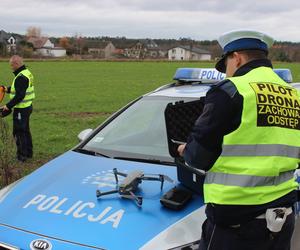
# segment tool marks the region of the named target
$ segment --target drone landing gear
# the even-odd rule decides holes
[[[138,207],[142,207],[143,199],[143,197],[135,195],[133,192],[129,191],[128,194],[121,194],[121,197],[124,198],[129,199],[135,201],[135,202]],[[101,192],[100,190],[96,190],[96,197],[99,198],[102,196],[111,194],[116,193],[120,192],[117,190],[116,190],[105,192]]]
[[[126,194],[120,196],[127,199],[129,199],[134,200],[136,204],[138,207],[142,207],[143,199],[143,197],[135,195],[134,193],[130,191],[128,195]]]

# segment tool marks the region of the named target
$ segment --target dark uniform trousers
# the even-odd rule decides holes
[[[30,116],[32,112],[32,106],[25,108],[14,108],[13,115],[13,135],[16,141],[17,149],[17,158],[21,161],[32,157],[33,153],[32,139],[29,124]]]
[[[266,225],[266,219],[255,219],[249,222],[243,224],[230,227],[221,226],[213,224],[208,218],[202,225],[202,235],[199,247],[199,250],[290,250],[290,245],[295,223],[295,214],[293,213],[288,215],[281,231],[277,233],[273,233],[269,231]]]

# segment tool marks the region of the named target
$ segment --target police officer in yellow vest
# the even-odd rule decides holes
[[[294,217],[293,206],[297,198],[296,189],[298,185],[294,178],[293,174],[299,163],[300,149],[300,101],[297,91],[275,74],[272,69],[272,64],[267,58],[268,50],[273,44],[273,39],[266,34],[254,31],[240,30],[230,32],[223,35],[218,40],[224,52],[223,57],[216,63],[216,68],[227,75],[226,79],[212,87],[207,94],[203,113],[196,122],[186,144],[179,146],[178,151],[188,165],[205,170],[204,195],[207,219],[202,226],[202,235],[200,243],[200,250],[289,250],[295,221]]]
[[[17,160],[24,162],[27,158],[32,158],[33,154],[32,138],[30,130],[29,123],[30,116],[32,112],[32,103],[35,97],[34,89],[34,85],[33,83],[34,79],[32,73],[27,69],[23,63],[23,59],[17,55],[13,55],[10,60],[10,65],[14,73],[15,77],[11,86],[5,88],[6,92],[10,94],[10,101],[6,105],[2,107],[4,112],[13,109],[13,134],[15,138],[17,147]]]

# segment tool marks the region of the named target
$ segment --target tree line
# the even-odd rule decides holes
[[[79,34],[75,34],[74,36],[66,37],[49,37],[50,41],[59,47],[65,48],[68,56],[77,55],[84,55],[88,54],[88,49],[104,43],[112,42],[117,49],[121,49],[133,47],[138,41],[146,39],[135,39],[123,37],[119,37],[99,36],[95,37],[83,36]],[[159,46],[157,47],[167,51],[169,49],[180,45],[200,48],[209,51],[212,55],[212,59],[217,59],[222,55],[222,51],[217,41],[218,40],[196,40],[189,38],[182,37],[178,39],[147,39],[153,41]],[[15,51],[10,51],[8,54],[6,47],[7,46],[4,42],[0,40],[0,56],[8,56],[13,53],[17,53],[22,55],[25,57],[32,57],[34,54],[34,49],[33,44],[27,42],[27,37],[43,37],[41,29],[37,27],[29,27],[24,35],[8,33],[17,37],[18,37],[18,40]],[[293,62],[300,62],[300,43],[297,43],[285,41],[275,41],[274,45],[269,52],[269,58],[274,61]]]

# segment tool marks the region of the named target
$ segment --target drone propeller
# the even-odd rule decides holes
[[[148,176],[144,176],[140,179],[147,180],[160,181],[161,183],[161,191],[163,188],[164,182],[165,180],[169,182],[174,183],[174,180],[169,177],[170,176],[159,174],[153,174],[151,175],[155,175],[159,177]]]
[[[162,174],[146,174],[149,176],[143,176],[143,178],[141,179],[146,180],[161,181],[162,181],[162,178],[165,182],[165,180],[172,183],[175,183],[175,181],[170,177],[166,175]],[[158,176],[156,177],[151,177],[153,176]]]

